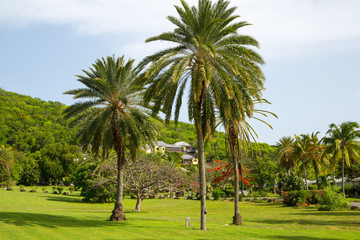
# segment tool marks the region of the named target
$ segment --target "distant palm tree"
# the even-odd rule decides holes
[[[145,96],[145,102],[153,101],[153,109],[156,114],[161,110],[166,114],[166,122],[169,122],[175,105],[175,123],[178,119],[183,95],[186,88],[190,91],[188,98],[188,111],[190,121],[194,121],[197,137],[199,165],[201,212],[201,229],[206,231],[206,187],[204,149],[204,138],[215,130],[215,108],[220,105],[221,99],[232,99],[243,94],[243,98],[260,99],[263,88],[264,77],[259,65],[264,64],[261,56],[250,48],[254,46],[258,48],[258,43],[253,37],[237,34],[239,29],[250,24],[243,22],[232,23],[240,16],[234,15],[235,7],[229,8],[229,2],[221,0],[213,4],[210,0],[198,0],[198,6],[189,7],[185,1],[181,0],[182,6],[175,6],[180,18],[167,17],[176,27],[174,31],[164,33],[146,40],[148,42],[160,40],[170,42],[176,45],[147,57],[139,64],[139,70],[150,64],[143,77],[148,86]],[[251,106],[247,106],[247,110],[251,112]]]
[[[338,126],[333,123],[329,126],[330,128],[323,139],[324,144],[326,145],[324,153],[324,157],[328,159],[334,169],[339,160],[341,159],[342,169],[342,191],[345,198],[344,173],[344,168],[345,164],[350,167],[350,158],[360,163],[360,142],[358,141],[360,137],[360,133],[359,124],[355,122],[345,122]]]
[[[294,151],[295,156],[298,160],[302,167],[304,172],[305,184],[306,189],[308,190],[307,178],[306,169],[309,165],[313,167],[316,175],[316,180],[319,173],[324,167],[322,160],[322,155],[323,149],[319,142],[317,136],[319,132],[310,134],[303,134],[299,136],[295,136],[295,153]]]
[[[124,58],[107,57],[106,59],[97,60],[93,66],[88,72],[84,70],[85,76],[78,76],[78,81],[85,85],[85,88],[81,88],[65,92],[65,94],[74,95],[74,99],[85,99],[84,101],[76,102],[64,111],[66,118],[74,117],[74,124],[79,125],[79,139],[85,148],[91,145],[93,151],[98,152],[100,148],[106,149],[113,148],[117,155],[117,196],[115,206],[110,219],[112,221],[124,221],[126,218],[124,214],[123,203],[123,169],[126,161],[125,152],[128,148],[132,156],[134,157],[140,145],[146,142],[152,144],[155,140],[156,131],[149,118],[147,110],[141,106],[141,89],[133,83],[137,76],[133,69],[133,60],[130,60],[125,63]]]
[[[296,161],[294,155],[295,148],[294,147],[294,138],[290,137],[282,137],[276,144],[276,155],[280,160],[280,165],[281,167],[286,169],[287,170],[287,174],[290,175],[290,170],[294,168],[296,165]]]

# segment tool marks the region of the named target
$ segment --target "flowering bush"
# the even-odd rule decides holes
[[[322,190],[298,190],[300,191],[295,190],[295,191],[284,192],[283,195],[283,201],[285,205],[290,206],[308,206],[311,204],[317,204],[319,200],[323,195],[324,194]]]

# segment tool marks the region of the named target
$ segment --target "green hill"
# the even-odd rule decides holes
[[[0,145],[11,147],[25,153],[34,153],[48,145],[54,143],[59,143],[76,144],[75,131],[69,128],[68,122],[63,119],[62,112],[66,106],[60,102],[45,101],[27,96],[5,91],[0,88]],[[192,124],[180,122],[176,128],[173,122],[169,126],[165,127],[162,123],[155,121],[159,133],[158,140],[172,144],[179,141],[186,141],[196,149],[196,136],[194,128]],[[224,148],[225,138],[224,133],[216,134],[210,140],[206,147],[206,153],[207,159],[222,159],[226,157]]]

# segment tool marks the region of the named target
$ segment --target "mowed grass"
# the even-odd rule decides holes
[[[243,226],[231,226],[233,211],[233,203],[229,201],[207,201],[208,212],[207,217],[207,231],[199,231],[200,202],[195,200],[175,199],[147,199],[143,202],[141,214],[133,212],[136,200],[132,199],[125,199],[124,203],[128,220],[124,222],[112,222],[108,221],[114,204],[92,204],[80,202],[80,197],[76,194],[68,196],[48,194],[44,194],[38,189],[36,193],[20,192],[15,186],[13,191],[6,191],[0,188],[0,239],[135,239],[287,239],[360,239],[360,211],[348,211],[322,212],[315,209],[285,207],[281,204],[267,203],[257,203],[241,202],[240,208],[243,219]],[[190,217],[192,227],[185,227],[185,217]]]

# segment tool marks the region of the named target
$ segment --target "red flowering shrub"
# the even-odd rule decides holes
[[[283,203],[288,206],[297,206],[301,205],[303,206],[307,206],[311,204],[317,204],[319,199],[324,195],[323,191],[321,190],[294,190],[296,191],[283,192]]]

